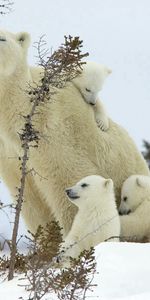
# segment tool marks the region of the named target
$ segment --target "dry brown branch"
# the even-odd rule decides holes
[[[62,241],[61,230],[57,222],[52,222],[48,224],[47,224],[46,228],[39,227],[36,233],[37,234],[31,234],[29,231],[30,235],[31,236],[25,236],[26,240],[26,244],[28,249],[28,254],[24,255],[19,253],[19,251],[16,252],[15,271],[16,272],[26,272],[34,268],[38,269],[43,268],[44,265],[51,261],[54,256],[58,254],[59,250],[59,246]],[[0,271],[3,271],[5,269],[9,269],[10,264],[10,260],[9,256],[7,259],[5,256],[0,258]],[[22,238],[22,235],[17,241],[17,246],[18,244]],[[11,246],[10,241],[7,241],[9,244],[9,248],[11,248]],[[3,243],[7,242],[6,241],[3,237],[4,242]]]
[[[3,0],[1,1],[0,2],[0,14],[3,15],[4,15],[11,12],[13,4],[15,3],[9,0]]]
[[[93,256],[94,250],[92,249],[89,251],[84,251],[78,259],[71,259],[71,265],[69,268],[61,269],[57,269],[50,267],[43,270],[36,269],[35,267],[30,269],[30,272],[27,273],[27,277],[29,282],[28,289],[30,292],[30,299],[36,300],[40,300],[48,293],[55,293],[60,300],[76,300],[85,299],[86,292],[96,285],[92,284],[93,277],[96,271],[96,265],[94,255]]]
[[[14,225],[11,243],[11,256],[9,269],[8,280],[13,279],[14,273],[15,264],[17,248],[17,237],[18,231],[19,221],[23,200],[27,173],[29,172],[27,169],[27,164],[29,157],[29,151],[30,147],[38,147],[39,137],[39,133],[33,125],[33,118],[36,113],[37,107],[42,104],[49,100],[50,101],[52,95],[57,92],[55,88],[60,88],[64,87],[66,83],[78,75],[81,69],[83,62],[81,62],[82,58],[87,56],[89,54],[81,54],[82,41],[80,41],[79,37],[72,38],[70,35],[67,39],[65,35],[65,41],[63,45],[49,57],[44,61],[43,55],[39,52],[40,64],[44,69],[44,74],[40,85],[29,91],[29,95],[32,106],[31,110],[28,115],[24,116],[25,123],[21,133],[19,133],[21,144],[23,151],[23,155],[21,159],[21,175],[20,186],[18,189],[17,201],[15,217]],[[38,44],[38,51],[40,51],[42,44],[42,40],[41,38]]]
[[[9,204],[5,204],[1,202],[1,199],[0,202],[0,209],[4,210],[6,208],[13,208],[15,206],[11,203]]]
[[[30,292],[30,299],[36,300],[40,300],[48,293],[55,293],[60,300],[64,299],[69,300],[85,299],[87,291],[92,289],[94,286],[92,283],[93,277],[96,271],[96,264],[94,254],[94,250],[92,249],[89,251],[84,251],[77,260],[71,258],[71,267],[69,268],[61,269],[52,267],[53,263],[53,258],[57,256],[59,252],[60,245],[62,241],[62,237],[60,233],[60,228],[57,222],[51,222],[53,223],[47,224],[46,228],[39,227],[37,232],[34,236],[32,233],[31,238],[27,237],[28,242],[29,252],[26,256],[17,252],[16,257],[15,267],[15,271],[20,272],[25,272],[29,283],[25,285],[26,289]],[[4,271],[9,268],[10,261],[8,257],[4,257],[0,259],[0,270]]]
[[[93,268],[94,272],[89,268],[88,264],[89,260],[93,263],[93,266],[95,266],[94,254],[94,250],[92,248],[92,252],[88,251],[84,251],[84,252],[80,254],[79,258],[77,259],[70,258],[70,267],[65,269],[63,272],[63,278],[62,275],[62,271],[58,271],[55,273],[56,270],[53,269],[54,265],[57,266],[57,263],[53,263],[58,261],[58,268],[61,264],[61,259],[63,263],[63,261],[65,252],[71,247],[73,247],[91,235],[92,235],[101,230],[101,228],[107,224],[115,218],[119,216],[117,214],[112,217],[104,222],[104,223],[100,225],[93,231],[88,233],[84,236],[79,241],[72,244],[66,249],[61,252],[60,251],[58,256],[56,256],[48,262],[48,264],[43,265],[39,273],[38,269],[38,275],[36,276],[36,281],[33,282],[34,278],[31,273],[28,278],[30,282],[34,288],[34,295],[33,299],[35,300],[42,299],[44,291],[46,292],[53,288],[53,292],[57,293],[58,299],[85,299],[86,292],[92,285],[91,283],[94,275],[95,271],[95,268]],[[48,282],[44,280],[45,276],[52,277],[54,277],[56,283],[58,278],[56,276],[57,272],[59,273],[62,278],[64,285],[63,287],[62,282],[59,282],[59,285],[54,289],[53,281]],[[83,283],[80,276],[84,274],[84,279],[87,280],[87,276],[90,275],[91,281],[88,278],[88,285],[84,284],[81,288],[81,282]],[[86,268],[81,268],[83,260],[85,262]],[[105,241],[115,238],[120,238],[117,236],[112,236]],[[41,286],[41,282],[44,282],[42,288]],[[81,272],[78,273],[79,269]],[[34,272],[35,275],[35,269]],[[85,256],[86,253],[86,258]],[[88,267],[88,272],[87,270]],[[74,273],[74,278],[73,276]],[[83,270],[84,269],[84,273]]]

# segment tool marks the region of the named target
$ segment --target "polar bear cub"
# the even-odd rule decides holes
[[[66,191],[68,198],[73,204],[77,206],[78,210],[73,222],[71,229],[64,242],[62,246],[64,253],[63,257],[65,257],[62,261],[67,261],[67,258],[70,257],[77,258],[81,252],[85,249],[87,250],[95,246],[101,242],[108,241],[119,241],[120,229],[120,221],[116,206],[114,191],[113,181],[110,179],[106,179],[100,176],[94,175],[83,178],[81,181],[80,181],[74,186],[66,189]]]
[[[96,121],[99,127],[104,131],[106,131],[109,127],[109,123],[108,119],[107,114],[103,105],[99,99],[98,98],[98,94],[101,89],[102,89],[104,82],[107,77],[112,71],[108,68],[105,66],[92,62],[87,62],[84,66],[83,64],[83,69],[80,75],[76,77],[73,81],[74,85],[78,88],[82,95],[85,101],[89,104],[93,105],[95,116]]]
[[[131,175],[123,184],[121,194],[121,201],[119,209],[120,218],[121,226],[121,236],[125,238],[135,238],[140,241],[144,238],[148,238],[150,241],[150,177],[142,175]]]

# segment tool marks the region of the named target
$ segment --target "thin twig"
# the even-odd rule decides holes
[[[1,5],[0,3],[0,14],[3,15],[4,15],[11,12],[13,4],[15,3],[9,0],[2,0],[1,2],[0,0]]]
[[[28,172],[27,167],[27,163],[29,159],[29,151],[30,147],[38,147],[39,137],[39,131],[34,128],[33,123],[33,119],[37,111],[37,107],[41,105],[51,98],[56,92],[56,88],[61,88],[65,86],[65,84],[79,74],[79,70],[84,62],[80,62],[82,58],[87,56],[87,53],[81,54],[82,41],[77,37],[73,38],[70,36],[65,38],[65,43],[56,51],[45,61],[43,57],[44,53],[39,51],[44,44],[45,47],[45,42],[41,38],[38,45],[38,51],[39,55],[40,63],[44,70],[44,74],[39,86],[37,86],[29,91],[29,95],[32,105],[31,110],[28,115],[24,116],[25,122],[24,127],[19,135],[23,152],[21,168],[21,174],[20,187],[18,188],[18,192],[16,210],[12,237],[11,244],[11,255],[8,279],[9,280],[13,279],[14,275],[15,260],[17,251],[17,238],[19,223],[20,215],[23,202],[26,179]]]

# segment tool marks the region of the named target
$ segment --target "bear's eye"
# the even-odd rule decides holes
[[[126,202],[127,201],[127,197],[123,197],[123,201]]]
[[[84,89],[88,92],[91,92],[91,90],[87,88]]]
[[[83,188],[88,186],[88,184],[84,183],[80,185],[82,186],[80,187],[84,187]]]
[[[26,38],[25,34],[20,34],[17,38],[18,42],[20,42],[20,43],[24,42]]]
[[[22,36],[17,40],[20,42],[24,42],[25,38]]]

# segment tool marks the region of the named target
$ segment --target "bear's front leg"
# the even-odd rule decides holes
[[[98,99],[94,107],[95,117],[96,121],[98,126],[101,130],[106,131],[109,129],[109,120],[107,116],[106,112],[102,104],[99,99]]]
[[[60,249],[59,255],[55,258],[54,262],[56,267],[65,268],[69,268],[71,266],[70,263],[70,257],[71,257],[75,258],[76,256],[76,242],[75,242],[72,240],[66,240],[62,245]]]

